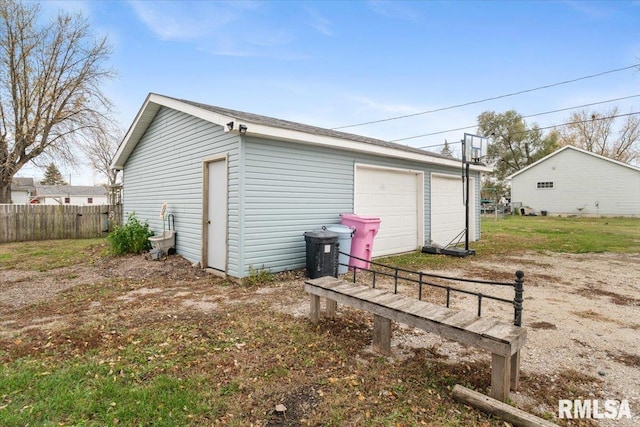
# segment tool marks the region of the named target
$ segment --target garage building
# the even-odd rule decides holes
[[[177,233],[176,251],[189,260],[236,278],[246,277],[253,270],[266,269],[275,272],[300,268],[305,266],[304,232],[340,222],[341,212],[381,217],[381,227],[374,244],[373,256],[391,255],[415,250],[432,242],[445,245],[465,228],[460,161],[404,145],[239,111],[153,94],[149,94],[116,153],[112,166],[123,171],[123,201],[125,214],[136,213],[139,219],[148,221],[153,230],[161,232],[164,224],[159,215],[162,204],[168,203],[168,213],[173,214]],[[470,241],[480,238],[479,194],[480,174],[489,170],[483,165],[472,165],[471,192]]]

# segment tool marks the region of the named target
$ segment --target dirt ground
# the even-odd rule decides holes
[[[525,292],[523,326],[528,327],[528,342],[523,351],[521,365],[523,375],[535,379],[539,375],[547,381],[560,383],[568,369],[596,379],[594,387],[584,399],[628,399],[634,420],[600,420],[600,426],[636,426],[640,417],[640,273],[640,254],[531,254],[482,260],[470,258],[456,268],[436,273],[446,275],[505,281],[513,280],[516,269],[525,271]],[[221,305],[262,300],[270,301],[274,309],[299,317],[308,315],[308,300],[302,290],[303,277],[299,272],[281,276],[280,281],[264,287],[256,287],[249,297],[243,292],[240,302],[232,287],[211,286],[211,281],[201,281],[207,273],[193,267],[184,259],[174,256],[164,261],[149,261],[143,256],[107,259],[90,266],[75,266],[44,272],[4,270],[0,282],[0,338],[11,338],[30,328],[51,330],[74,323],[73,317],[89,313],[74,313],[39,316],[32,310],[22,310],[75,286],[84,286],[110,279],[135,280],[143,284],[119,297],[121,304],[144,299],[144,308],[150,310],[162,305],[170,298],[186,309],[208,312],[218,309]],[[426,347],[456,362],[470,362],[490,358],[486,354],[401,325],[394,328],[393,358],[401,359],[415,347]],[[512,320],[514,308],[484,300],[482,314]],[[465,297],[453,299],[453,307],[475,310],[477,301]],[[482,292],[511,299],[514,291],[505,287]],[[86,310],[98,312],[105,308],[96,300]],[[522,392],[512,396],[516,402],[527,402],[528,396]],[[545,410],[557,413],[557,408],[540,408],[541,412]]]

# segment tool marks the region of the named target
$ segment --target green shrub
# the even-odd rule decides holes
[[[273,273],[269,270],[263,267],[257,269],[250,265],[249,270],[250,275],[242,279],[242,283],[246,286],[250,287],[255,286],[261,286],[266,285],[274,281],[275,277]]]
[[[114,230],[108,234],[107,239],[110,245],[111,254],[120,255],[131,253],[139,253],[152,248],[148,239],[154,233],[149,230],[149,226],[147,220],[143,223],[138,219],[135,213],[131,213],[127,218],[127,223],[121,226],[116,226]]]

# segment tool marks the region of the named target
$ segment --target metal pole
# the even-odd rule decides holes
[[[524,275],[523,271],[518,270],[516,273],[515,287],[514,308],[514,326],[521,326],[522,322],[523,300],[523,285],[524,281],[523,279]]]
[[[470,167],[468,161],[465,166],[465,180],[466,184],[465,199],[465,251],[469,251],[469,197]]]

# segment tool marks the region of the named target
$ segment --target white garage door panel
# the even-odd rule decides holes
[[[449,243],[460,233],[465,229],[465,208],[463,199],[462,180],[461,176],[443,176],[434,174],[431,178],[431,240],[436,243],[441,245],[445,245]],[[469,221],[470,227],[469,240],[475,240],[475,220],[474,216],[475,196],[473,191],[475,187],[473,178],[469,183],[472,190],[470,197],[470,217]],[[462,241],[464,241],[464,235],[462,235]]]
[[[420,180],[422,176],[414,172],[361,167],[357,167],[356,172],[355,207],[355,213],[365,216],[381,217],[381,227],[374,241],[373,256],[387,255],[415,250],[418,246],[419,228],[418,202],[421,189]]]

